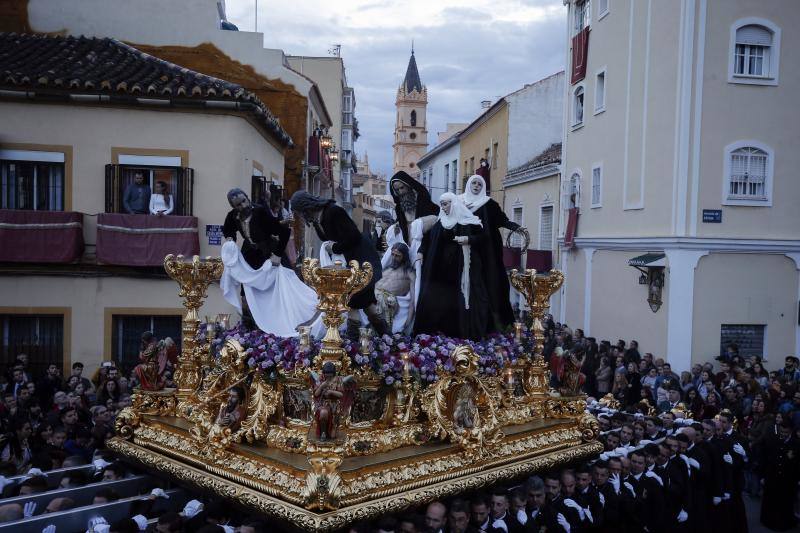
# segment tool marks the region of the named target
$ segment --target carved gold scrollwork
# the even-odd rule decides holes
[[[332,510],[338,509],[342,491],[342,480],[338,472],[338,468],[342,461],[343,449],[337,445],[318,443],[309,446],[309,456],[308,461],[312,469],[306,474],[306,484],[302,493],[303,500],[307,509]]]
[[[485,447],[498,441],[502,436],[498,411],[502,402],[502,395],[499,378],[493,377],[478,378],[477,371],[478,355],[468,346],[458,346],[451,355],[454,366],[454,375],[441,371],[437,382],[422,393],[421,404],[430,421],[432,434],[441,438],[448,438],[461,446],[467,456],[479,456],[484,453]]]

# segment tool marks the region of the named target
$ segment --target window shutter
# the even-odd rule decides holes
[[[738,29],[736,33],[736,42],[739,44],[745,44],[763,46],[770,46],[772,42],[772,33],[762,26],[754,25],[747,25]]]
[[[119,165],[111,164],[105,165],[105,213],[119,213],[123,211],[122,206],[122,193],[120,179],[120,169]]]
[[[552,250],[552,234],[553,212],[553,206],[546,206],[541,208],[540,233],[540,244],[539,249],[546,250]]]
[[[193,216],[193,193],[194,169],[188,167],[178,168],[178,186],[179,194],[177,195],[179,199],[177,207],[177,214],[185,216]]]

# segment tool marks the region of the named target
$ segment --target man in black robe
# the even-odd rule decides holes
[[[469,212],[458,197],[451,193],[444,193],[440,199],[442,210],[436,223],[423,239],[419,252],[423,256],[421,286],[413,333],[435,334],[440,333],[457,338],[477,340],[487,335],[489,322],[488,309],[488,296],[482,272],[481,256],[477,249],[485,245],[486,236],[479,219]]]
[[[275,266],[280,265],[290,234],[288,227],[282,226],[277,218],[273,216],[267,207],[251,203],[249,198],[245,192],[237,187],[227,192],[227,198],[232,208],[226,216],[223,227],[223,234],[226,239],[235,242],[237,238],[237,232],[241,234],[243,239],[241,253],[248,265],[254,269],[259,269],[269,259]],[[244,289],[242,286],[242,322],[249,328],[255,328],[255,323],[244,296]]]
[[[777,434],[769,436],[762,449],[763,457],[760,463],[764,486],[761,508],[761,523],[772,530],[779,531],[786,531],[796,526],[797,520],[793,512],[796,494],[797,483],[800,478],[800,446],[792,434],[792,425],[787,419],[777,426]]]
[[[424,216],[439,214],[439,207],[432,201],[429,191],[418,181],[403,171],[399,171],[390,179],[390,192],[394,201],[397,223],[402,233],[404,242],[410,246],[410,226],[413,221]]]
[[[525,231],[519,224],[509,220],[498,203],[487,195],[487,188],[483,178],[478,175],[474,175],[467,180],[466,190],[461,196],[465,204],[476,217],[480,218],[488,238],[487,245],[480,248],[481,257],[484,267],[485,282],[488,289],[490,300],[491,331],[501,331],[511,326],[514,321],[514,315],[510,300],[510,286],[503,259],[503,240],[500,233],[500,228],[505,228],[512,231]]]
[[[240,189],[236,188],[228,192],[227,197],[232,209],[227,215],[223,227],[223,234],[227,240],[236,241],[238,231],[243,237],[241,252],[248,265],[255,269],[259,269],[268,259],[275,265],[279,265],[289,238],[289,229],[281,224],[279,220],[266,207],[256,204],[252,204],[246,193]]]
[[[360,316],[357,310],[363,310],[378,335],[389,333],[387,322],[379,314],[374,290],[375,284],[382,276],[381,262],[373,243],[361,233],[346,211],[335,203],[333,199],[325,199],[301,190],[294,193],[291,200],[292,209],[300,215],[307,225],[313,226],[320,240],[329,242],[325,250],[329,255],[342,254],[348,263],[353,259],[359,263],[368,262],[372,265],[373,275],[368,285],[363,289],[351,296],[348,305],[351,309],[348,319],[348,336],[352,339],[359,339]]]

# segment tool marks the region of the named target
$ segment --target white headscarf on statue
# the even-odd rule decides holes
[[[485,181],[481,176],[476,174],[471,176],[467,181],[464,193],[460,195],[464,203],[469,210],[474,213],[478,209],[488,202],[490,198],[486,193],[486,186]],[[481,187],[480,192],[476,194],[472,192],[472,183],[479,180]]]
[[[448,192],[441,195],[440,200],[440,207],[443,202],[450,202],[450,210],[449,214],[445,213],[445,208],[440,209],[439,217],[439,221],[445,229],[453,229],[457,224],[466,225],[475,225],[482,226],[481,220],[470,212],[460,197]],[[461,290],[465,303],[465,308],[469,310],[470,292],[470,269],[471,247],[468,243],[461,245],[464,266],[462,270],[461,283]]]

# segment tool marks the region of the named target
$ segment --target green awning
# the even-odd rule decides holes
[[[665,267],[665,253],[648,253],[633,258],[628,261],[628,266],[641,267]]]

